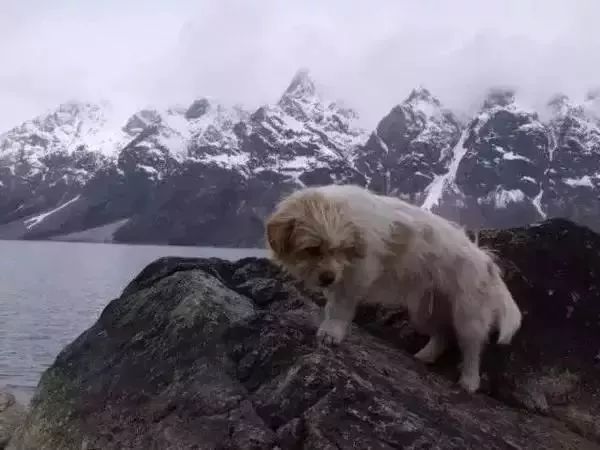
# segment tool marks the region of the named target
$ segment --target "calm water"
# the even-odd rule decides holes
[[[0,241],[0,386],[12,391],[22,402],[29,400],[43,370],[51,364],[62,348],[95,322],[99,314],[109,301],[118,296],[127,283],[149,263],[160,256],[214,256],[231,259],[264,254],[261,250],[229,249],[190,247],[145,246],[17,241]]]

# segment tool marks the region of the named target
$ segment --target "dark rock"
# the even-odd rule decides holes
[[[349,336],[338,348],[316,347],[314,337],[320,314],[317,299],[266,260],[250,258],[234,262],[211,259],[163,258],[147,266],[103,312],[94,326],[65,348],[41,379],[26,424],[9,445],[11,449],[233,449],[458,448],[600,449],[600,369],[598,359],[600,327],[600,236],[566,221],[554,220],[527,228],[479,232],[480,242],[497,250],[510,288],[524,312],[524,323],[512,346],[502,349],[490,344],[484,362],[485,385],[481,393],[469,395],[456,386],[456,355],[451,352],[437,365],[428,369],[409,355],[424,340],[411,329],[403,312],[361,307]]]
[[[495,106],[500,106],[504,107],[514,102],[515,98],[515,91],[510,88],[491,88],[484,102],[484,108],[491,108]]]
[[[185,118],[189,120],[196,119],[201,117],[210,109],[210,104],[208,100],[203,98],[204,99],[195,100],[185,112]]]

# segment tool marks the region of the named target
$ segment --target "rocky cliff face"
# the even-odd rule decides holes
[[[348,339],[336,348],[315,346],[321,299],[310,295],[266,260],[252,259],[230,262],[214,259],[163,258],[148,266],[103,312],[95,324],[64,350],[42,378],[26,421],[8,447],[12,449],[208,449],[495,448],[600,449],[600,371],[597,338],[600,328],[600,235],[566,221],[552,220],[533,227],[481,232],[480,241],[498,251],[507,282],[524,313],[523,325],[510,348],[488,346],[483,363],[483,392],[471,396],[456,386],[456,353],[451,352],[433,367],[424,367],[410,356],[425,340],[411,329],[402,310],[361,308]]]
[[[370,132],[361,128],[357,112],[321,95],[306,70],[300,70],[276,103],[250,111],[222,105],[213,99],[199,98],[189,105],[162,109],[150,108],[120,118],[110,106],[71,102],[0,135],[0,238],[59,238],[66,234],[114,224],[116,241],[239,246],[261,245],[263,219],[281,196],[301,186],[334,183],[352,183],[366,186],[377,192],[399,196],[470,227],[508,227],[526,224],[549,217],[566,217],[599,230],[600,148],[600,99],[592,94],[580,105],[558,95],[541,114],[521,107],[513,91],[492,90],[475,116],[464,123],[425,88],[415,89]]]
[[[416,203],[420,203],[424,194],[433,181],[447,172],[453,150],[459,140],[461,129],[457,118],[450,111],[443,108],[440,102],[425,89],[419,89],[411,92],[405,102],[393,108],[391,112],[383,118],[364,146],[360,149],[356,159],[357,168],[366,176],[368,187],[374,191],[405,196]]]

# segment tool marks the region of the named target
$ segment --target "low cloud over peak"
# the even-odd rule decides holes
[[[510,0],[495,3],[472,0],[415,2],[392,0],[319,2],[315,0],[294,3],[266,0],[259,3],[240,0],[198,1],[73,1],[9,0],[0,17],[0,98],[4,107],[0,113],[0,130],[4,130],[68,99],[93,100],[104,97],[131,110],[150,104],[190,103],[193,99],[209,95],[228,103],[240,103],[250,107],[277,101],[299,67],[308,67],[319,91],[344,100],[361,114],[366,126],[373,126],[391,107],[406,98],[414,87],[423,86],[450,108],[467,112],[480,108],[490,88],[497,86],[513,88],[519,100],[539,109],[560,91],[578,102],[600,85],[600,39],[594,22],[600,15],[600,3],[593,0],[566,1],[550,0]]]

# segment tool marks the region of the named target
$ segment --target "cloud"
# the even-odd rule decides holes
[[[517,87],[523,100],[537,107],[559,90],[580,100],[588,89],[600,85],[600,37],[596,31],[595,18],[600,17],[600,3],[595,0],[506,0],[498,2],[476,0],[428,1],[375,0],[365,1],[341,0],[293,2],[270,0],[140,1],[9,0],[0,18],[0,98],[4,107],[0,113],[0,131],[66,100],[107,98],[129,110],[150,104],[189,103],[196,97],[207,95],[252,107],[277,99],[298,67],[308,67],[326,94],[343,99],[360,112],[366,126],[373,126],[389,108],[403,99],[414,86],[425,85],[451,107],[468,111],[479,106],[485,91],[494,84]]]

